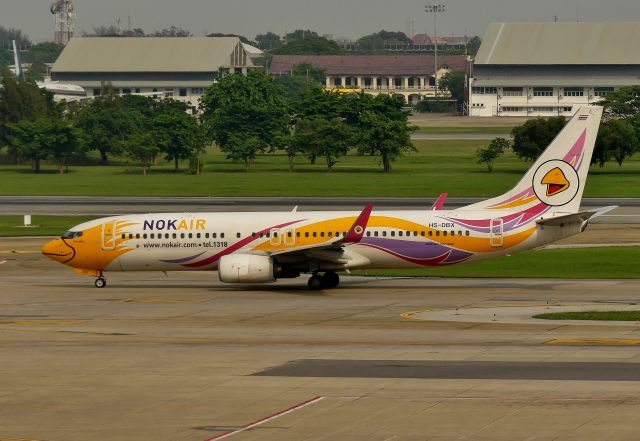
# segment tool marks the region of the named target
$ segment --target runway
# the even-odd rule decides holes
[[[636,440],[640,397],[639,326],[617,323],[594,326],[583,323],[528,322],[498,315],[495,321],[410,318],[407,314],[427,310],[492,311],[507,307],[530,308],[548,304],[640,303],[640,280],[451,279],[399,279],[346,277],[338,290],[308,292],[303,278],[262,286],[231,286],[218,283],[216,273],[142,273],[108,274],[109,288],[94,289],[93,281],[45,259],[37,251],[43,239],[0,239],[0,263],[0,323],[0,440],[84,441],[91,440],[301,440],[510,440],[519,439],[596,440]]]

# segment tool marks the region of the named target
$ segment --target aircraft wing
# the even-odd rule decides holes
[[[281,250],[269,253],[270,256],[277,256],[281,258],[294,257],[303,257],[328,261],[339,264],[344,264],[349,260],[343,251],[345,245],[359,242],[364,237],[368,221],[373,208],[373,204],[368,204],[359,215],[353,224],[349,229],[345,236],[320,244],[315,244],[291,249]]]

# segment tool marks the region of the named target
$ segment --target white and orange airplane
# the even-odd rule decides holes
[[[403,211],[374,211],[370,204],[360,212],[326,211],[302,212],[206,213],[164,213],[107,217],[78,225],[44,246],[42,252],[49,258],[74,268],[78,273],[96,277],[95,286],[106,287],[105,273],[111,271],[218,271],[220,280],[229,283],[265,283],[310,272],[308,286],[312,289],[332,288],[339,284],[338,272],[352,269],[438,267],[492,258],[538,247],[581,232],[586,228],[588,220],[615,207],[580,212],[580,204],[602,113],[601,106],[581,107],[514,188],[503,195],[454,210],[443,210],[444,196],[429,210]]]

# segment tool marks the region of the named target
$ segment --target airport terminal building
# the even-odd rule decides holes
[[[52,68],[51,75],[53,80],[75,84],[85,89],[88,97],[99,95],[102,82],[110,82],[120,93],[157,94],[186,102],[195,110],[202,95],[218,76],[227,72],[246,72],[250,68],[262,68],[258,61],[262,55],[261,51],[243,43],[236,37],[198,37],[180,38],[162,37],[158,38],[150,37],[133,38],[84,37],[71,39]]]
[[[413,55],[274,55],[269,70],[273,76],[288,75],[295,66],[305,63],[311,64],[326,71],[326,78],[324,87],[329,90],[362,90],[366,93],[376,95],[381,93],[392,94],[401,97],[406,104],[414,105],[426,97],[435,97],[435,61],[433,56]],[[450,70],[467,70],[467,58],[463,56],[439,56],[437,77],[440,78]]]
[[[576,106],[596,103],[609,93],[623,86],[640,85],[640,53],[634,49],[640,46],[640,22],[574,23],[567,22],[553,23],[494,23],[489,26],[475,60],[470,81],[469,116],[540,116],[571,115]]]

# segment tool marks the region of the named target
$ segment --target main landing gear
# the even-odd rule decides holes
[[[107,284],[106,280],[104,277],[102,272],[100,272],[100,276],[95,280],[95,286],[98,288],[105,288]]]
[[[309,279],[308,284],[309,289],[314,290],[320,290],[328,288],[334,288],[338,286],[340,281],[338,274],[332,271],[327,271],[321,276],[315,272]]]

